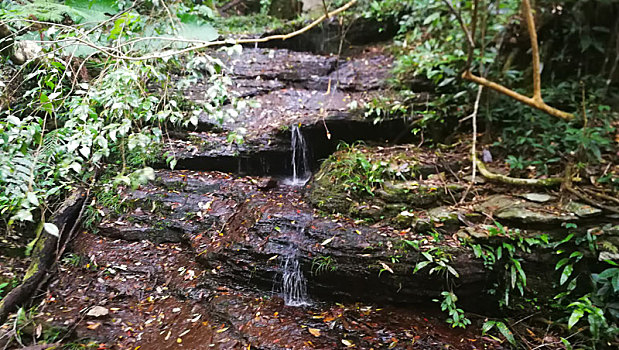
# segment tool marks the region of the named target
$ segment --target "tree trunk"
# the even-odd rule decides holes
[[[59,237],[43,232],[36,245],[32,254],[32,260],[21,284],[11,291],[0,302],[0,324],[5,322],[9,314],[28,302],[46,279],[51,268],[57,258],[58,248],[61,247],[69,240],[72,233],[78,226],[82,209],[87,196],[85,189],[78,189],[71,194],[64,202],[53,217],[50,222],[56,225],[59,229]]]

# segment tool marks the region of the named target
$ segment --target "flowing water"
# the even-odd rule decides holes
[[[310,304],[307,294],[307,281],[301,270],[299,261],[296,255],[296,250],[288,254],[284,259],[282,269],[282,281],[281,290],[282,296],[287,306],[306,306]]]
[[[291,140],[292,156],[291,163],[293,171],[292,178],[287,181],[289,185],[296,186],[303,186],[309,179],[311,175],[309,164],[309,161],[307,144],[298,125],[293,125],[291,132]]]

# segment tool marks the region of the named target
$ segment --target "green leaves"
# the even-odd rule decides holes
[[[448,311],[449,317],[446,322],[450,324],[454,327],[466,328],[467,325],[471,324],[470,320],[466,317],[462,309],[457,308],[456,304],[458,297],[451,291],[444,291],[440,294],[444,297],[441,303],[441,311]],[[438,299],[433,301],[438,302]]]
[[[560,279],[560,283],[561,285],[565,284],[571,275],[573,271],[573,266],[571,265],[567,265],[564,269],[561,275]]]
[[[18,211],[17,212],[11,219],[11,220],[26,221],[33,221],[33,216],[30,210],[22,209]]]
[[[584,316],[584,311],[581,309],[575,309],[571,314],[568,321],[568,328],[572,329],[571,328]]]
[[[501,321],[497,321],[489,320],[484,323],[482,327],[482,334],[485,334],[495,327],[499,330],[499,331],[506,339],[510,344],[515,345],[517,344],[516,340],[513,334],[509,329],[505,323]]]
[[[505,323],[501,322],[496,322],[496,326],[497,328],[503,336],[507,339],[510,344],[515,345],[516,345],[516,340],[513,334],[506,325]]]
[[[421,261],[423,262],[418,262],[415,266],[414,271],[413,269],[413,274],[417,273],[417,272],[425,267],[431,263],[433,261]]]
[[[44,225],[43,227],[46,232],[51,235],[57,237],[59,237],[59,230],[57,226],[55,224],[51,223],[44,223]]]

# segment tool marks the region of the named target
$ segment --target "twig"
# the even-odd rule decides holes
[[[26,347],[21,348],[20,350],[42,350],[59,347],[63,344],[60,343],[55,343],[51,344],[48,344],[34,345]]]
[[[470,190],[474,185],[475,183],[477,167],[476,164],[477,159],[476,155],[477,135],[477,116],[479,108],[479,105],[483,89],[483,85],[479,85],[477,95],[475,100],[473,113],[471,114],[473,131],[472,132],[472,144],[471,148],[472,170],[471,181],[469,185],[461,198],[460,203],[463,203]]]
[[[601,193],[585,188],[581,188],[581,189],[589,194],[605,200],[611,201],[616,203],[619,204],[619,198],[614,197]]]
[[[327,19],[331,16],[329,16],[328,6],[329,5],[327,5],[325,0],[322,0],[322,2],[325,14]]]
[[[117,54],[108,51],[109,48],[100,46],[82,38],[77,37],[76,41],[82,44],[97,50],[105,55],[115,59],[130,61],[138,61],[154,59],[160,59],[178,55],[214,46],[235,45],[257,43],[262,43],[275,40],[286,40],[304,33],[315,27],[327,18],[327,15],[322,15],[307,26],[293,32],[286,34],[281,34],[273,35],[262,38],[252,38],[232,40],[221,40],[206,42],[180,50],[160,52],[155,54],[137,57]],[[359,0],[352,0],[339,8],[327,14],[330,18],[352,7]]]
[[[577,197],[582,200],[593,206],[613,213],[618,214],[619,214],[619,208],[607,206],[600,203],[583,194],[575,189],[570,185],[567,185],[563,187]]]

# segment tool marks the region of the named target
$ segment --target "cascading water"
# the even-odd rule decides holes
[[[288,254],[284,259],[282,267],[282,282],[281,291],[286,306],[303,306],[310,305],[307,295],[307,281],[301,270],[298,258],[296,257],[296,250],[292,253]]]
[[[291,136],[292,160],[291,162],[293,171],[292,179],[288,181],[290,185],[297,186],[305,185],[311,176],[309,165],[308,150],[306,142],[298,125],[292,125]]]

